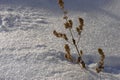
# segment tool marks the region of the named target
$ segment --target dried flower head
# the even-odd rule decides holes
[[[87,68],[86,67],[84,62],[83,59],[81,63],[83,68]]]
[[[78,27],[76,27],[76,31],[78,32],[78,35],[81,35],[81,29]]]
[[[100,47],[98,50],[99,53],[101,58],[98,64],[98,68],[97,66],[96,71],[98,73],[102,71],[104,68],[104,60],[105,56],[103,51]]]
[[[64,49],[65,47],[65,51],[69,54],[70,54],[70,49],[68,44],[65,44]]]
[[[57,37],[62,37],[64,35],[62,33],[58,33],[55,29],[53,32],[53,34]]]
[[[64,23],[65,28],[68,29],[68,28],[71,29],[73,24],[72,20],[68,20],[68,21]]]
[[[85,63],[80,56],[79,56],[77,60],[77,63],[80,63],[82,67],[82,68],[86,68]]]
[[[69,18],[66,16],[66,15],[62,18],[66,20]]]
[[[64,25],[66,29],[70,28],[69,22],[65,22],[67,23],[64,23]]]
[[[56,30],[54,30],[53,33],[56,37],[60,37],[59,36]]]
[[[83,30],[84,22],[84,20],[82,18],[78,18],[79,20],[80,25],[79,26],[80,30]]]
[[[63,0],[58,0],[58,5],[59,3],[60,8],[64,9],[64,4]]]
[[[80,30],[83,30],[83,25],[79,25]]]
[[[79,23],[82,25],[84,25],[84,21],[83,18],[77,18],[79,19]]]
[[[59,33],[58,32],[54,30],[53,33],[56,37],[65,39],[67,42],[68,39],[66,35],[67,34]]]
[[[100,55],[104,55],[104,53],[102,49],[100,48],[99,47],[98,51]]]
[[[100,65],[104,65],[104,61],[101,60],[99,63]]]
[[[73,21],[72,20],[68,20],[68,21],[71,27],[73,25]]]
[[[83,51],[81,49],[80,51],[80,55],[83,55]]]
[[[70,61],[73,62],[72,56],[69,54],[65,54],[65,58]]]
[[[101,69],[97,68],[96,67],[96,72],[99,73],[101,72]]]
[[[100,58],[104,60],[105,56],[103,51],[100,47],[98,50],[98,51],[101,56],[102,57]]]
[[[65,38],[66,42],[68,39],[66,35],[67,34],[63,34],[62,36],[64,40]]]
[[[65,57],[66,59],[72,61],[73,63],[73,61],[72,57],[70,53],[70,49],[68,44],[67,45],[66,43],[64,47],[66,52]]]

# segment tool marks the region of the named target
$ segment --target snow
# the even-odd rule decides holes
[[[120,80],[120,24],[120,0],[91,0],[93,1],[85,0],[75,0],[77,1],[69,0],[65,0],[66,8],[68,9],[70,18],[74,19],[74,26],[77,26],[77,19],[80,15],[80,17],[84,18],[85,22],[84,31],[83,31],[80,43],[79,42],[80,49],[82,49],[84,53],[83,59],[84,59],[89,68],[88,70],[81,69],[81,68],[78,64],[72,63],[68,61],[64,58],[64,51],[63,46],[65,43],[65,41],[56,38],[52,33],[54,29],[58,31],[64,32],[62,17],[63,16],[57,4],[57,0],[4,0],[0,0],[0,80],[101,80],[115,80]],[[106,57],[105,62],[105,70],[99,74],[94,71],[96,64],[99,59],[99,55],[97,51],[98,47],[102,48],[105,53]],[[76,53],[73,48],[73,56],[76,57]]]

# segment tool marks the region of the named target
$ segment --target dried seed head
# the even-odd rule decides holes
[[[99,73],[101,70],[102,69],[96,68],[96,72]]]
[[[101,64],[103,63],[99,63],[98,67],[96,67],[102,71],[104,69],[104,65]]]
[[[56,37],[62,37],[64,35],[62,33],[58,33],[58,32],[54,30],[53,33]]]
[[[81,35],[81,31],[79,27],[76,27],[76,31],[78,32],[78,35]]]
[[[80,54],[83,55],[83,51],[81,50],[80,49]]]
[[[104,65],[104,61],[101,61],[97,64],[101,65]]]
[[[102,62],[105,58],[105,56],[103,50],[100,48],[99,47],[98,51],[101,56],[101,57]]]
[[[58,32],[54,30],[53,33],[56,37],[66,39],[64,40],[68,40],[67,36],[65,35],[67,34],[59,33]]]
[[[58,0],[58,3],[61,9],[64,9],[64,4],[63,0]]]
[[[100,48],[99,47],[98,51],[101,56],[105,55],[104,54],[103,50]]]
[[[78,61],[76,62],[81,64],[83,68],[86,68],[85,64],[81,57],[79,56],[77,60]]]
[[[72,20],[68,20],[69,23],[72,28],[73,23]]]
[[[79,32],[80,32],[80,28],[78,27],[76,27],[76,31]]]
[[[81,61],[81,57],[78,57],[77,62],[78,63],[82,62]]]
[[[64,47],[66,52],[65,57],[66,59],[71,61],[72,63],[73,61],[72,57],[70,53],[70,49],[68,44],[64,44],[66,45]]]
[[[68,44],[65,44],[64,49],[65,47],[65,51],[69,54],[70,54],[70,49]]]
[[[67,34],[63,34],[62,36],[64,40],[65,38],[66,42],[68,39],[66,35]]]
[[[67,22],[65,23],[64,24],[64,25],[66,29],[70,28],[70,26],[68,22]]]
[[[56,37],[60,37],[59,36],[56,30],[54,30],[53,33]]]
[[[103,59],[105,59],[105,55],[101,55],[101,59],[105,60]]]
[[[78,35],[81,35],[81,33],[83,29],[84,24],[84,20],[82,18],[78,18],[79,20],[80,25],[77,27],[76,28],[77,33],[78,31]]]
[[[65,54],[65,58],[70,61],[73,62],[72,56],[69,54]]]
[[[101,58],[101,61],[104,61],[104,58]]]
[[[80,25],[79,26],[80,30],[83,30],[84,22],[84,20],[82,18],[78,18],[79,20]]]
[[[105,56],[103,51],[100,47],[98,50],[98,51],[100,55],[101,58],[98,64],[98,67],[96,69],[97,73],[101,72],[104,68],[104,60]]]
[[[64,16],[63,19],[67,20],[69,18],[66,16]]]
[[[79,18],[79,23],[82,25],[84,25],[84,20],[81,18]]]
[[[72,24],[71,19],[69,22],[68,20],[65,24],[64,22],[64,25],[66,29],[71,28],[72,28]]]
[[[83,30],[83,25],[79,25],[80,30]]]
[[[83,68],[86,68],[84,61],[81,62]]]
[[[102,66],[101,64],[98,68],[102,71],[104,68],[103,64]]]

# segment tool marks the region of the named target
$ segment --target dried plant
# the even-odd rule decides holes
[[[100,60],[96,69],[97,74],[98,73],[101,72],[104,68],[104,62],[105,56],[103,50],[99,48],[98,51],[100,56]]]
[[[68,39],[66,35],[67,34],[59,33],[58,32],[54,30],[53,33],[56,37],[66,39],[64,40],[68,41]]]
[[[73,45],[71,46],[74,46],[77,52],[78,56],[77,63],[81,65],[82,65],[83,68],[86,68],[85,63],[82,58],[82,54],[83,54],[82,50],[79,50],[78,48],[78,44],[80,40],[81,32],[83,31],[84,21],[82,18],[78,18],[79,24],[77,28],[76,26],[76,33],[78,33],[79,37],[78,36],[78,40],[75,40],[73,33],[73,29],[72,31],[73,27],[73,21],[70,19],[69,18],[67,15],[69,13],[65,10],[64,5],[64,4],[63,0],[58,0],[58,3],[60,7],[64,14],[63,19],[65,20],[64,27],[66,30],[67,31],[68,30],[69,31],[72,38],[73,39],[68,39],[67,34],[56,32],[58,31],[54,30],[53,33],[56,37],[61,38],[62,38],[69,43]],[[75,61],[71,55],[70,50],[70,48],[68,44],[65,44],[64,49],[65,47],[65,53],[66,51],[65,57],[66,59],[72,62],[74,61],[75,63],[76,59]]]
[[[65,57],[66,59],[71,61],[72,63],[73,61],[73,59],[70,53],[70,49],[68,44],[64,44],[66,45],[64,47],[66,52]]]
[[[76,32],[78,35],[79,36],[78,39],[75,39],[75,37],[73,33],[73,27],[74,29],[73,24],[73,22],[70,18],[69,20],[68,13],[65,9],[63,0],[58,0],[58,3],[60,7],[64,14],[63,19],[65,22],[64,21],[64,26],[65,30],[70,32],[70,36],[72,37],[68,37],[67,34],[58,32],[55,30],[54,29],[53,33],[56,37],[64,39],[67,43],[68,41],[68,44],[65,44],[64,48],[65,50],[65,58],[70,61],[73,62],[75,62],[79,64],[79,66],[80,64],[82,68],[86,69],[86,65],[83,59],[82,60],[83,51],[81,50],[79,50],[78,43],[80,42],[81,34],[83,30],[84,26],[84,19],[80,17],[81,18],[78,18],[79,25],[78,26],[77,28],[76,26]],[[100,62],[99,60],[98,67],[96,69],[97,73],[98,73],[104,69],[104,60],[105,56],[103,51],[101,51],[103,50],[99,48],[98,51],[101,57]],[[78,56],[77,60],[75,59],[73,59],[73,58],[70,51],[71,51],[70,47],[68,46],[70,45],[74,46],[74,47],[76,50]]]

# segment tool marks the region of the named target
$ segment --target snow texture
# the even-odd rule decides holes
[[[72,18],[74,22],[74,26],[78,25],[77,24],[77,20],[78,16],[84,18],[85,22],[84,30],[82,34],[81,40],[79,44],[80,48],[85,52],[83,58],[88,66],[88,70],[81,69],[79,65],[74,63],[71,63],[64,58],[64,51],[63,46],[65,43],[64,41],[56,38],[51,32],[55,29],[58,31],[64,32],[62,17],[62,13],[59,8],[57,4],[57,0],[0,0],[0,80],[120,80],[120,24],[120,0],[91,0],[93,1],[87,0],[65,0],[65,6],[69,11],[70,18]],[[105,53],[106,57],[105,62],[105,67],[104,71],[98,74],[94,71],[96,65],[99,59],[99,55],[97,51],[98,48],[102,48]],[[74,49],[72,55],[76,58],[76,53]]]

